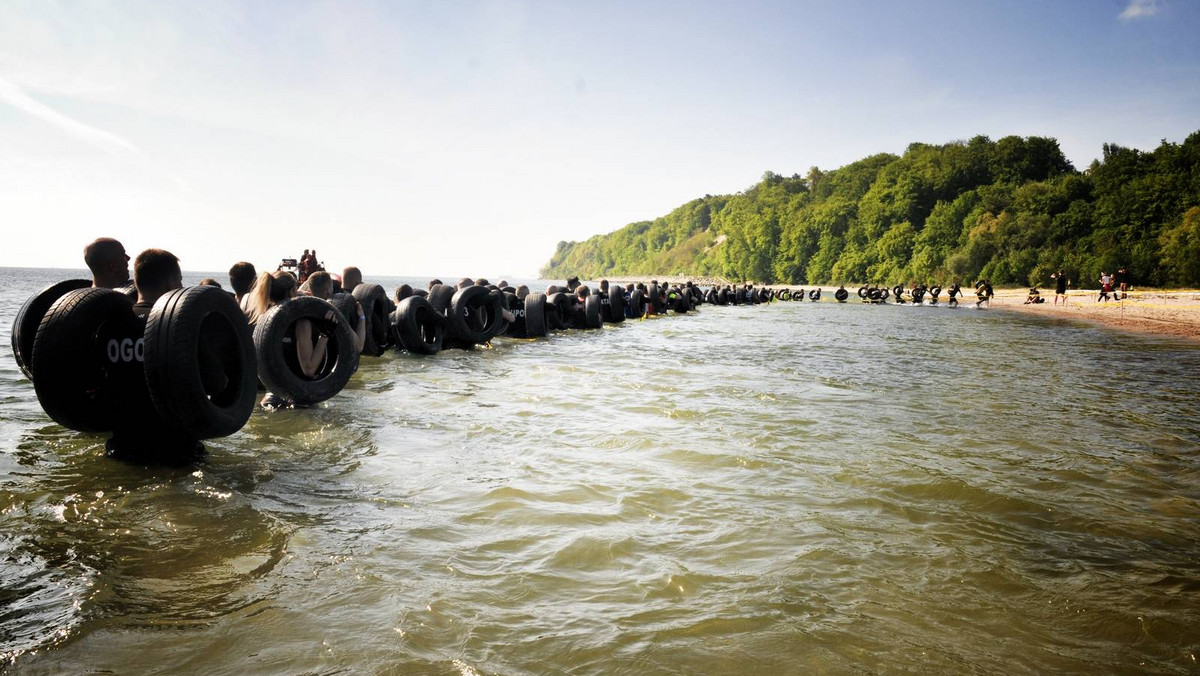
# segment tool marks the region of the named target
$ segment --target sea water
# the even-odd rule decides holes
[[[418,357],[396,352],[364,361],[344,392],[316,408],[254,414],[242,432],[207,443],[207,458],[188,467],[146,467],[103,457],[104,437],[65,430],[47,418],[10,355],[0,359],[0,671],[25,674],[112,673],[298,674],[1195,673],[1200,664],[1200,349],[1193,343],[1122,334],[1083,324],[989,310],[778,302],[765,306],[722,307],[530,341],[498,339],[488,348]],[[4,342],[19,304],[67,271],[0,269],[0,325]]]

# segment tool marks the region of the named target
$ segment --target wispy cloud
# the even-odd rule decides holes
[[[1129,5],[1119,15],[1120,20],[1127,21],[1151,17],[1157,14],[1160,8],[1158,0],[1131,0]]]
[[[120,136],[78,121],[32,98],[17,84],[0,75],[0,101],[52,125],[62,131],[87,143],[113,153],[143,155],[133,144]]]

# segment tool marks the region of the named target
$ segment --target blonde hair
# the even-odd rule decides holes
[[[273,273],[265,272],[260,274],[251,290],[247,295],[248,305],[246,313],[249,324],[254,325],[272,307],[290,297],[297,284],[297,279],[288,272],[280,270]]]

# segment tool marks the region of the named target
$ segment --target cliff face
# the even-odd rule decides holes
[[[561,242],[542,272],[543,277],[639,275],[717,276],[773,283],[893,283],[990,279],[996,284],[1043,284],[1050,273],[1062,267],[1071,278],[1084,281],[1124,266],[1139,284],[1200,285],[1200,132],[1196,132],[1181,144],[1164,142],[1150,153],[1105,143],[1103,157],[1081,173],[1071,166],[1052,137],[1007,137],[994,141],[982,136],[943,145],[911,144],[903,155],[878,154],[828,172],[813,167],[803,176],[784,177],[768,171],[758,183],[741,193],[695,199],[660,218],[630,224],[614,232],[579,242]]]

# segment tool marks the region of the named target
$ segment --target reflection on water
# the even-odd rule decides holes
[[[18,673],[734,673],[1193,672],[1200,645],[1200,488],[1200,351],[1190,344],[1110,333],[1088,326],[972,309],[777,303],[769,308],[719,308],[538,341],[498,340],[492,349],[367,360],[346,391],[323,407],[256,415],[239,435],[211,442],[204,462],[185,468],[141,467],[102,458],[103,438],[66,432],[47,420],[10,357],[0,360],[0,649]],[[5,289],[19,289],[0,303],[4,340],[19,302],[58,273],[0,273]]]

